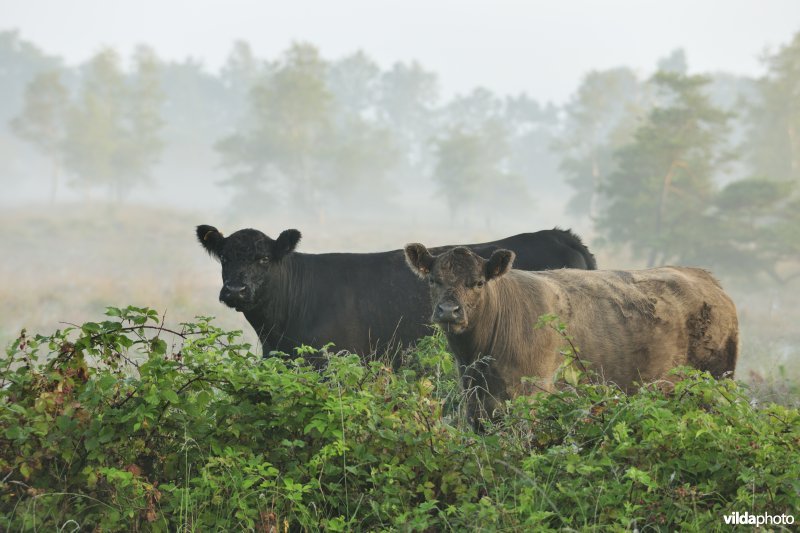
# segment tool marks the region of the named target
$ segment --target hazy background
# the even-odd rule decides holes
[[[655,59],[678,47],[689,51],[693,72],[723,71],[754,76],[765,73],[758,57],[765,49],[787,43],[799,27],[800,5],[794,0],[708,0],[701,2],[678,0],[667,3],[654,0],[570,0],[559,2],[444,0],[429,2],[414,0],[367,0],[260,2],[244,0],[187,2],[76,0],[2,0],[2,26],[20,29],[25,38],[73,65],[84,61],[104,46],[111,46],[127,57],[141,42],[152,45],[163,59],[177,62],[192,56],[214,73],[226,62],[234,40],[247,40],[258,57],[275,58],[293,41],[310,41],[329,58],[340,58],[362,49],[384,69],[399,61],[420,61],[427,69],[437,73],[443,95],[448,96],[482,86],[501,95],[524,92],[542,102],[565,103],[588,71],[625,65],[644,74],[653,70]]]
[[[416,1],[265,2],[0,1],[0,340],[5,345],[24,327],[41,332],[100,316],[105,305],[142,305],[165,311],[173,324],[200,315],[217,315],[223,325],[252,333],[242,316],[218,304],[219,268],[195,242],[194,225],[208,222],[227,234],[241,227],[257,227],[273,237],[290,226],[303,231],[302,252],[370,251],[397,248],[410,241],[438,244],[483,241],[559,225],[577,230],[596,254],[601,268],[636,268],[667,263],[705,266],[716,273],[736,299],[744,332],[740,377],[755,382],[799,376],[800,231],[800,3],[793,1],[420,2]]]

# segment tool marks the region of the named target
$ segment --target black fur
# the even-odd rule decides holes
[[[197,238],[211,256],[219,259],[224,239],[223,235],[218,230],[212,226],[206,225],[201,225],[196,227]]]

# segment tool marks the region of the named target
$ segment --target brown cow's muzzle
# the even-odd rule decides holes
[[[431,321],[441,326],[447,333],[461,333],[466,327],[467,321],[462,306],[455,302],[442,302],[437,304],[431,317]]]

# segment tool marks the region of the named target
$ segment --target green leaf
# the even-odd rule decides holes
[[[102,330],[101,326],[98,323],[92,322],[85,322],[81,327],[82,331],[89,334],[101,332]]]
[[[154,354],[161,355],[165,355],[167,348],[167,343],[163,340],[159,338],[154,338],[151,343],[151,349]]]
[[[170,389],[163,389],[161,392],[163,398],[173,404],[177,404],[180,403],[180,398],[178,394],[174,391]]]

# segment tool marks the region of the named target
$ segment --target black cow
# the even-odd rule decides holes
[[[431,332],[428,325],[429,307],[426,285],[406,267],[403,250],[374,253],[341,253],[307,254],[294,251],[302,235],[295,229],[284,230],[275,241],[256,229],[242,229],[225,238],[214,226],[202,225],[197,227],[197,237],[205,249],[222,263],[223,286],[219,298],[223,303],[243,313],[258,335],[265,355],[273,350],[289,353],[301,345],[320,346],[331,341],[336,348],[369,357],[392,348],[405,347]],[[498,248],[513,250],[517,255],[515,266],[522,269],[538,270],[567,267],[585,269],[597,269],[594,257],[574,233],[557,229],[521,234],[497,241],[467,246],[485,258]],[[438,254],[449,246],[431,250]]]

